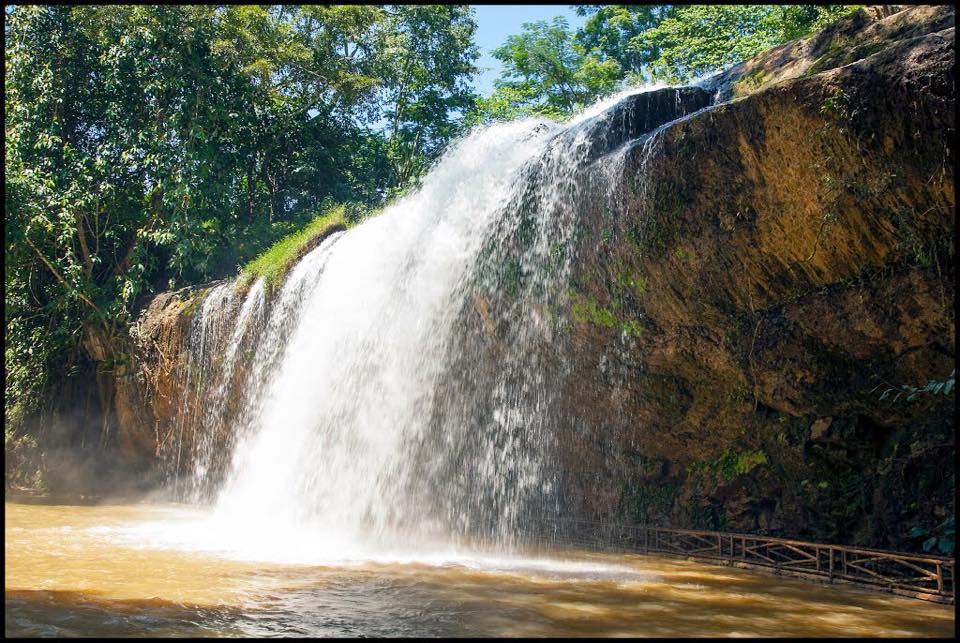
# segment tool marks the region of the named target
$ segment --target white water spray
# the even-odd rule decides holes
[[[478,129],[452,146],[416,191],[352,230],[331,236],[298,263],[269,302],[261,282],[253,285],[236,313],[230,333],[207,320],[229,286],[218,287],[207,297],[196,325],[203,343],[213,327],[225,350],[217,359],[223,379],[215,384],[207,412],[231,418],[232,441],[195,439],[194,482],[199,489],[216,461],[211,445],[221,445],[220,467],[225,473],[206,534],[216,534],[217,546],[260,557],[268,551],[310,551],[309,558],[371,558],[371,552],[433,550],[479,542],[509,549],[528,522],[557,514],[557,481],[551,446],[554,402],[567,371],[564,349],[568,288],[580,209],[612,199],[623,170],[623,150],[597,162],[617,140],[610,106],[626,96],[618,96],[562,125],[532,119]]]

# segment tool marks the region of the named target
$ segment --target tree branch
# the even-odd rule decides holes
[[[77,226],[80,246],[83,258],[85,271],[87,279],[91,279],[92,275],[93,265],[84,229],[85,217],[79,216],[77,218]]]
[[[24,237],[27,243],[33,250],[41,261],[45,264],[57,280],[69,290],[75,292],[79,297],[83,301],[91,307],[97,314],[105,330],[109,332],[109,328],[106,322],[106,317],[99,307],[96,306],[88,297],[71,285],[66,280],[28,237]]]

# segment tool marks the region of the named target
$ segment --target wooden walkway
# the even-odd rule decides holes
[[[786,575],[862,585],[924,600],[952,604],[955,600],[955,559],[946,557],[923,554],[909,554],[839,545],[820,544],[789,539],[746,534],[574,521],[564,521],[564,530],[554,529],[552,533],[525,534],[531,541],[539,544],[580,546],[584,548],[635,553],[653,553],[696,558],[727,565],[764,568]]]

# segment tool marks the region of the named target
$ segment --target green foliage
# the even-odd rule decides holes
[[[622,328],[624,332],[631,336],[636,337],[640,337],[643,333],[644,329],[642,325],[638,322],[634,320],[628,320],[622,324]]]
[[[610,305],[615,310],[619,310],[625,306],[631,298],[636,302],[639,302],[647,290],[647,278],[640,274],[622,273],[615,278],[611,287],[611,300]],[[635,322],[631,321],[624,324],[624,329],[630,334],[634,334],[633,331],[639,329],[639,325]]]
[[[909,538],[923,538],[922,548],[924,552],[930,552],[936,547],[937,551],[944,555],[950,555],[954,553],[955,549],[955,518],[952,515],[939,524],[932,528],[926,528],[918,526],[914,526],[908,533]]]
[[[525,24],[520,34],[510,36],[493,54],[504,64],[493,95],[477,101],[477,110],[470,115],[470,122],[507,119],[534,114],[559,119],[623,86],[655,81],[678,83],[745,60],[769,48],[806,35],[857,9],[861,5],[576,5],[578,14],[589,17],[581,29],[572,34],[564,18]],[[742,80],[740,91],[759,85],[766,79],[760,76]]]
[[[816,485],[818,489],[824,490],[830,487],[829,482],[825,480],[821,480]]]
[[[460,128],[474,97],[467,85],[477,53],[472,41],[475,24],[467,6],[160,5],[118,6],[16,5],[5,10],[5,213],[6,420],[20,422],[55,384],[70,376],[87,356],[81,342],[93,334],[107,347],[147,294],[228,275],[282,237],[301,228],[332,202],[356,202],[370,207],[412,184]]]
[[[318,240],[327,236],[334,230],[347,226],[346,207],[340,204],[319,215],[304,228],[281,239],[268,249],[249,262],[243,269],[237,284],[244,286],[258,278],[263,278],[269,287],[274,286],[304,253],[305,249],[315,246]]]
[[[386,149],[391,171],[392,194],[403,190],[410,182],[423,174],[431,160],[437,157],[447,142],[461,131],[462,125],[451,118],[452,114],[472,110],[476,98],[469,84],[469,79],[477,70],[473,63],[480,55],[473,41],[475,27],[470,8],[464,5],[395,5],[382,10],[386,16],[375,45],[379,53],[374,71],[380,79],[378,95],[382,107],[378,116],[386,123],[387,142]]]
[[[648,284],[647,279],[641,274],[621,274],[615,280],[612,286],[612,293],[613,305],[615,309],[619,308],[623,305],[624,299],[628,293],[633,296],[636,300],[640,300],[646,291]]]
[[[580,16],[590,16],[582,28],[576,33],[577,43],[584,49],[605,60],[616,60],[624,73],[638,73],[659,56],[659,50],[638,48],[633,45],[637,38],[646,31],[655,27],[663,21],[676,15],[678,6],[674,5],[578,5],[576,11]]]
[[[952,233],[930,225],[928,217],[931,210],[920,213],[911,207],[901,206],[890,211],[890,220],[895,225],[899,239],[896,250],[902,255],[901,262],[905,265],[917,265],[925,268],[936,264],[939,270],[943,259],[948,265],[953,252],[953,237]]]
[[[851,119],[852,115],[849,96],[839,87],[834,89],[822,102],[820,108],[820,112],[837,120],[843,123],[847,122]]]
[[[629,336],[640,337],[644,331],[642,324],[636,320],[631,319],[621,322],[615,311],[620,308],[624,287],[636,287],[636,282],[630,279],[627,283],[615,282],[613,286],[614,292],[612,303],[613,310],[601,306],[596,302],[575,291],[570,291],[571,307],[571,318],[575,324],[590,324],[606,328],[618,328]],[[640,276],[639,278],[645,288],[645,280]],[[642,293],[642,289],[638,292]]]
[[[726,479],[732,479],[735,475],[739,475],[747,473],[760,464],[766,464],[768,461],[764,452],[758,450],[754,452],[746,452],[735,454],[725,454],[723,469],[726,473],[727,461],[732,462],[732,471],[733,475],[725,474]]]
[[[581,324],[590,323],[599,326],[610,328],[616,327],[618,324],[616,317],[608,310],[604,307],[599,306],[595,301],[586,298],[582,296],[577,295],[574,299],[571,305],[571,315],[575,323]]]
[[[748,473],[757,466],[768,463],[767,455],[762,450],[742,452],[727,449],[715,460],[691,464],[688,469],[692,475],[711,480],[717,483],[728,483],[738,476]]]
[[[803,36],[859,8],[855,5],[688,5],[677,7],[654,26],[643,30],[630,38],[626,48],[637,51],[637,59],[646,62],[645,67],[635,67],[631,70],[641,79],[682,82],[718,69],[730,66],[758,54],[767,49]]]
[[[474,121],[503,120],[534,114],[559,119],[591,103],[599,97],[611,92],[616,86],[621,76],[620,65],[613,59],[602,60],[585,52],[574,40],[565,18],[557,17],[551,22],[541,21],[523,24],[522,33],[508,37],[506,43],[491,53],[503,64],[502,75],[494,82],[496,89],[492,96],[478,101],[478,108],[472,117]]]

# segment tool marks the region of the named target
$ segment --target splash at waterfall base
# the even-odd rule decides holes
[[[202,508],[156,503],[133,505],[53,506],[7,503],[5,509],[6,636],[584,636],[951,636],[954,632],[953,612],[944,606],[842,587],[816,589],[804,582],[656,557],[564,551],[537,557],[438,551],[420,561],[396,557],[311,565],[243,559],[175,546],[162,533],[204,520]]]

